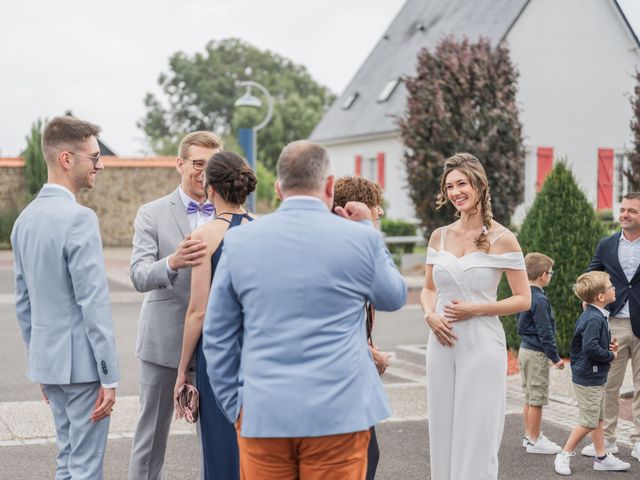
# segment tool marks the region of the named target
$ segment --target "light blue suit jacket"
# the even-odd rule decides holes
[[[365,301],[370,300],[377,310],[392,311],[401,308],[406,300],[406,284],[393,263],[380,235],[369,222],[357,223],[333,215],[319,199],[303,197],[286,200],[276,212],[226,233],[222,257],[214,276],[203,331],[203,344],[208,373],[215,395],[230,421],[237,420],[241,407],[243,412],[242,435],[246,437],[311,437],[365,430],[391,414],[382,384],[367,347],[364,312]]]
[[[45,384],[70,384],[100,381],[103,385],[116,383],[120,377],[117,363],[107,279],[97,216],[92,210],[77,203],[65,192],[57,188],[45,186],[35,200],[26,207],[15,222],[11,236],[14,258],[14,269],[16,285],[16,313],[28,354],[27,377],[32,381]]]

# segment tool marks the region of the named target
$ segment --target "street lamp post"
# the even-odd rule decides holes
[[[246,87],[246,92],[233,104],[237,107],[246,107],[259,108],[263,105],[261,101],[250,92],[253,86],[262,93],[267,102],[267,110],[265,118],[257,125],[251,128],[238,128],[238,140],[240,145],[243,149],[251,167],[256,171],[257,145],[257,132],[266,126],[272,118],[274,105],[273,99],[269,92],[264,86],[257,82],[248,80],[246,81],[238,81],[237,85],[241,87]],[[255,211],[255,191],[249,196],[248,203],[248,207],[250,211]]]

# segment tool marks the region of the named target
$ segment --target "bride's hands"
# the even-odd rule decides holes
[[[476,304],[470,302],[453,299],[449,304],[444,307],[444,316],[447,320],[452,321],[466,320],[472,317],[476,314],[475,310]]]
[[[442,316],[435,313],[431,313],[426,316],[425,314],[427,323],[439,343],[444,346],[453,346],[458,337],[453,332],[453,327],[447,319]]]

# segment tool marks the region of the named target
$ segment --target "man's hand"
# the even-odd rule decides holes
[[[561,370],[564,369],[565,365],[564,361],[562,359],[555,363],[554,362],[554,367],[557,369]]]
[[[171,269],[177,271],[178,269],[200,265],[205,254],[206,244],[200,240],[192,240],[191,235],[187,235],[184,240],[179,243],[177,249],[169,258],[168,262]]]
[[[335,207],[334,212],[338,215],[344,218],[355,221],[368,220],[372,220],[372,216],[369,207],[361,202],[351,201],[347,202],[344,208],[339,206]]]
[[[45,394],[44,385],[42,384],[40,384],[41,391],[43,396],[43,400],[48,406],[49,402],[48,397],[46,393]]]
[[[94,410],[91,415],[90,420],[92,422],[97,422],[111,415],[116,398],[116,388],[105,388],[101,386],[99,390]]]

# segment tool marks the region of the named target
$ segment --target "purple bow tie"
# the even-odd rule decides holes
[[[198,212],[206,216],[211,216],[214,211],[214,207],[211,203],[199,204],[195,203],[197,202],[190,201],[186,209],[187,214],[192,214]]]

